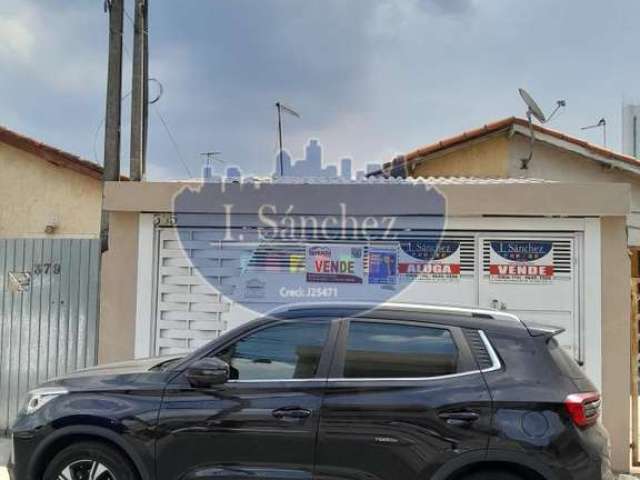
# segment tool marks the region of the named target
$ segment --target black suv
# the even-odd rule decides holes
[[[442,307],[398,305],[325,304],[287,307],[228,333],[185,358],[132,362],[87,370],[51,382],[32,392],[13,430],[13,476],[18,480],[307,480],[517,480],[611,479],[606,432],[599,423],[600,398],[594,387],[553,338],[561,330],[528,326],[513,316],[493,311]]]

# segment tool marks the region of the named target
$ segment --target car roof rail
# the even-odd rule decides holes
[[[478,318],[514,321],[520,323],[520,319],[514,315],[501,311],[470,306],[457,306],[441,304],[422,304],[387,302],[382,303],[368,302],[334,301],[336,302],[321,302],[299,303],[290,304],[278,307],[268,312],[266,316],[277,317],[289,316],[296,313],[310,312],[349,311],[365,312],[370,311],[400,311],[457,315]]]

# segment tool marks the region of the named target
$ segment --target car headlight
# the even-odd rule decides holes
[[[69,393],[67,389],[58,387],[47,387],[43,388],[38,388],[29,392],[25,403],[24,410],[25,414],[29,415],[34,413],[45,405],[50,401],[58,397]]]

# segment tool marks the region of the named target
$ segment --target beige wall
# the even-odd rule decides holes
[[[101,284],[101,300],[98,359],[99,363],[106,363],[130,359],[134,357],[135,322],[137,306],[138,223],[139,214],[130,212],[110,212],[109,250],[102,255]]]
[[[632,202],[640,212],[640,176],[616,169],[612,169],[600,163],[572,152],[564,150],[538,141],[534,148],[534,156],[527,170],[520,169],[520,159],[529,155],[529,140],[517,134],[512,139],[509,148],[509,164],[506,176],[545,179],[566,182],[604,182],[629,183],[632,187]]]
[[[602,332],[603,384],[602,388],[603,400],[603,422],[608,430],[612,440],[612,459],[614,470],[621,472],[628,471],[630,463],[631,413],[630,393],[630,310],[629,291],[630,265],[627,247],[626,225],[624,217],[604,217],[601,222],[602,320],[603,318]]]
[[[610,168],[603,164],[578,154],[543,142],[539,138],[534,147],[534,156],[527,170],[521,170],[521,159],[529,157],[530,143],[528,137],[517,134],[510,137],[506,131],[497,136],[489,138],[479,143],[471,143],[444,153],[435,154],[416,166],[412,176],[461,176],[531,178],[568,182],[590,183],[603,182],[628,183],[631,187],[631,210],[628,216],[629,236],[628,245],[640,246],[640,176],[632,173]]]
[[[63,167],[59,167],[30,154],[0,142],[0,237],[24,237],[45,235],[45,227],[52,221],[57,221],[58,227],[55,236],[80,236],[95,237],[99,234],[100,213],[102,193],[100,180],[76,172]]]
[[[607,182],[626,183],[631,186],[631,211],[628,216],[629,234],[629,245],[640,245],[640,176],[632,173],[610,168],[598,162],[575,153],[558,148],[538,141],[534,148],[534,156],[527,170],[520,169],[520,159],[528,156],[530,149],[528,140],[520,135],[515,135],[510,143],[509,165],[505,176],[544,179],[566,182]]]
[[[417,165],[412,176],[428,177],[433,176],[465,176],[488,177],[505,177],[508,166],[509,142],[505,135],[485,139],[481,141],[444,154],[431,157],[428,161]]]

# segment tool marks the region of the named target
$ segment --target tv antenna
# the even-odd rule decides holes
[[[603,143],[606,148],[607,144],[607,129],[606,131],[607,122],[605,118],[603,117],[595,124],[586,126],[581,128],[581,130],[588,130],[598,128],[602,128],[603,134]]]
[[[290,107],[286,105],[279,101],[274,104],[277,110],[278,118],[278,124],[279,146],[279,169],[280,177],[284,177],[283,150],[283,144],[282,121],[282,112],[286,113],[299,119],[301,118],[300,114]]]
[[[225,164],[226,162],[218,157],[223,153],[219,151],[206,151],[208,152],[203,152],[199,155],[205,157],[205,162],[209,165],[213,162],[218,162],[222,164]]]
[[[530,151],[528,157],[521,159],[521,169],[526,170],[533,156],[533,152],[535,141],[535,132],[533,124],[533,117],[542,124],[549,123],[554,118],[561,108],[566,107],[566,101],[563,99],[557,101],[555,108],[549,117],[546,117],[543,111],[529,93],[524,89],[520,87],[519,94],[527,106],[527,114],[526,112],[530,134]]]
[[[218,151],[208,151],[200,153],[201,156],[205,158],[203,167],[202,168],[202,176],[206,181],[210,181],[213,177],[213,167],[212,162],[217,162],[221,164],[225,164],[226,162],[218,157],[222,153]]]

